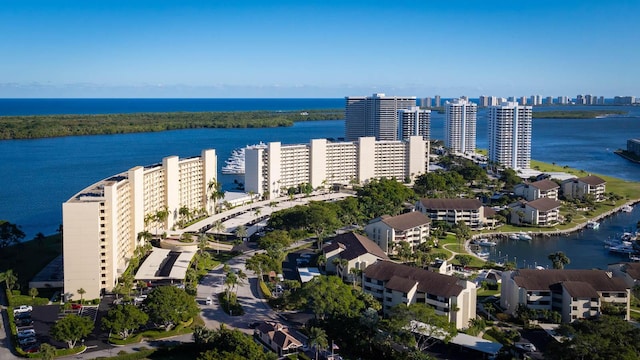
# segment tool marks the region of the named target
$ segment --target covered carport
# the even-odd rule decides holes
[[[154,248],[142,264],[135,275],[135,280],[149,282],[172,283],[182,283],[186,277],[186,273],[190,263],[197,251],[192,249],[180,251],[158,248]]]

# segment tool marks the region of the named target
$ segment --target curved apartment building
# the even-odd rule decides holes
[[[73,296],[77,296],[77,290],[83,288],[85,292],[84,297],[90,299],[99,297],[103,292],[112,290],[134,253],[135,248],[142,245],[144,240],[138,240],[138,234],[146,230],[160,233],[172,228],[179,218],[179,208],[186,207],[191,211],[214,213],[215,205],[210,198],[208,184],[217,178],[217,160],[215,150],[202,150],[201,156],[181,159],[176,156],[165,157],[159,165],[139,166],[95,183],[76,194],[63,204],[63,246],[64,268],[64,293]],[[168,215],[165,221],[159,222],[149,222],[148,215],[166,209]]]

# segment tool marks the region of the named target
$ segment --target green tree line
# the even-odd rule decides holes
[[[30,139],[69,136],[131,133],[140,132],[155,132],[169,130],[201,128],[252,128],[292,126],[295,121],[329,120],[344,119],[344,113],[342,109],[327,109],[323,110],[292,111],[288,112],[261,111],[229,112],[184,112],[78,115],[13,116],[0,116],[0,140],[21,139]]]

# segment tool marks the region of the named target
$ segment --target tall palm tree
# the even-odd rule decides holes
[[[208,246],[208,238],[207,234],[203,232],[198,235],[198,250],[200,254],[204,253],[204,252]]]
[[[0,274],[0,282],[4,281],[6,286],[7,290],[12,290],[17,282],[18,282],[18,278],[16,273],[11,269],[9,269],[4,272]]]
[[[83,304],[83,297],[86,292],[86,290],[82,288],[81,288],[77,290],[77,292],[81,297],[81,304]]]
[[[219,201],[224,198],[225,193],[222,189],[222,184],[215,179],[211,179],[208,184],[209,198],[214,201],[214,213]]]
[[[230,308],[230,297],[232,289],[238,284],[238,279],[237,275],[233,272],[229,270],[226,275],[224,282],[224,284],[227,289],[226,288],[227,296],[227,302]]]
[[[318,360],[319,349],[325,349],[328,345],[328,341],[326,333],[322,328],[314,327],[310,327],[309,332],[308,340],[309,346],[315,347],[315,356],[316,360]]]
[[[244,285],[247,278],[247,274],[240,269],[236,272],[237,281],[236,286],[236,297],[237,299],[237,294],[239,287],[240,286]]]
[[[348,261],[349,260],[337,257],[331,262],[336,266],[336,273],[337,271],[340,275],[343,281],[347,272]]]
[[[220,233],[226,230],[226,228],[220,220],[218,220],[213,224],[212,228],[215,232]],[[216,246],[217,253],[219,253],[219,248],[220,247]],[[214,235],[214,239],[216,239],[215,233]]]

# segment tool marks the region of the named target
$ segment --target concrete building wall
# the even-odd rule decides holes
[[[311,165],[310,168],[310,178],[309,182],[314,189],[324,185],[323,182],[327,182],[327,139],[313,139],[310,144],[309,155]]]
[[[364,138],[358,138],[358,173],[357,180],[361,182],[365,179],[370,179],[375,177],[375,165],[376,161],[375,154],[376,147],[375,144],[375,138],[371,137]]]
[[[178,156],[171,156],[163,159],[163,169],[164,167],[166,189],[165,194],[165,205],[169,213],[169,215],[164,225],[164,229],[171,229],[178,217],[178,211],[180,207],[180,196],[179,189],[180,183],[178,163]]]

